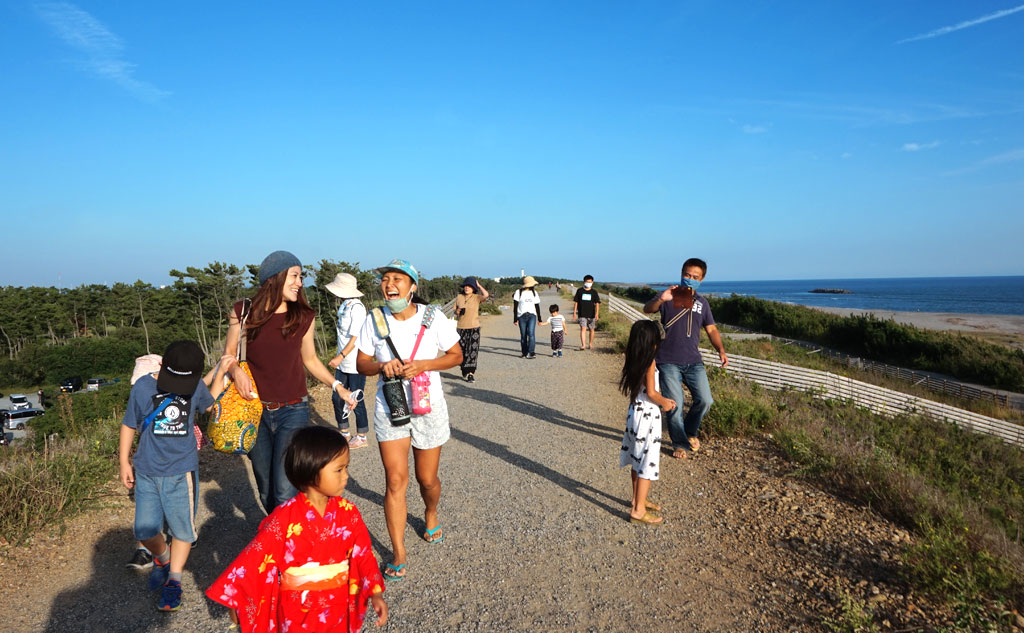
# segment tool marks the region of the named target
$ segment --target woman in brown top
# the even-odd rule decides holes
[[[295,431],[309,425],[308,393],[306,386],[306,371],[326,385],[330,385],[343,399],[351,402],[351,394],[317,358],[314,343],[314,312],[304,297],[302,268],[298,258],[286,251],[276,251],[264,258],[259,270],[260,287],[251,301],[236,302],[230,315],[226,349],[231,354],[236,350],[241,332],[241,320],[245,321],[246,346],[245,353],[255,384],[255,391],[246,373],[236,364],[230,369],[239,393],[246,398],[260,397],[264,407],[255,444],[249,454],[262,505],[268,514],[278,505],[298,494],[285,475],[284,464],[285,451]]]
[[[480,338],[479,323],[479,305],[489,297],[488,291],[473,277],[468,277],[461,283],[461,293],[456,297],[454,314],[457,319],[457,330],[459,334],[463,358],[461,365],[462,376],[468,382],[475,382]]]

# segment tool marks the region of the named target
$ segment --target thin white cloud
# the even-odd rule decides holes
[[[928,143],[916,143],[912,142],[908,143],[904,143],[901,149],[906,152],[915,152],[924,150],[933,149],[939,146],[941,142],[936,140]]]
[[[1024,148],[1019,148],[985,158],[967,167],[946,172],[946,175],[957,175],[974,172],[993,166],[1008,163],[1020,161],[1024,161]]]
[[[841,154],[841,158],[845,160],[846,159],[848,159],[852,157],[852,153],[848,152],[844,152]]]
[[[36,3],[36,11],[40,17],[64,43],[81,53],[83,57],[75,61],[83,70],[116,83],[139,98],[149,101],[157,101],[171,94],[134,77],[136,65],[122,58],[124,46],[120,38],[90,14],[69,3]]]
[[[746,124],[742,126],[742,131],[747,134],[760,134],[765,133],[768,129],[768,127],[761,125],[756,125]]]
[[[978,166],[983,167],[999,164],[1024,160],[1024,148],[1009,151],[1001,154],[995,155],[979,161]]]
[[[994,20],[1006,17],[1024,10],[1024,5],[1020,5],[1015,7],[994,12],[978,18],[961,22],[954,25],[941,27],[932,31],[897,41],[896,44],[900,44],[929,39],[945,35],[953,32],[972,27]]]

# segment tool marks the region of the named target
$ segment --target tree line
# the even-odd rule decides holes
[[[258,265],[239,266],[215,261],[205,266],[168,271],[173,283],[159,288],[145,282],[83,285],[69,290],[50,287],[0,287],[0,384],[25,386],[55,384],[66,377],[129,373],[136,357],[148,353],[159,353],[173,340],[185,338],[197,341],[211,362],[220,356],[226,336],[228,311],[236,301],[254,294],[258,286]],[[354,274],[368,306],[384,303],[374,272],[356,264],[325,259],[303,268],[314,284],[305,288],[306,299],[317,314],[316,344],[320,355],[334,354],[337,298],[324,288],[340,271]],[[417,295],[429,302],[443,304],[457,295],[462,277],[421,278]],[[495,298],[520,286],[520,278],[491,279],[476,277]]]

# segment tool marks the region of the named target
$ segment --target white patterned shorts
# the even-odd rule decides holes
[[[374,432],[378,443],[411,437],[412,446],[417,449],[431,449],[441,446],[447,442],[450,437],[450,430],[449,419],[446,401],[442,399],[438,402],[432,403],[432,412],[424,415],[412,415],[409,423],[401,426],[395,426],[391,424],[389,412],[386,406],[378,402],[375,408],[374,421]]]

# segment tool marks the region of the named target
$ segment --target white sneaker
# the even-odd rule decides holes
[[[365,436],[361,435],[358,435],[349,441],[349,446],[350,450],[357,449],[363,447],[367,444],[367,440]]]

